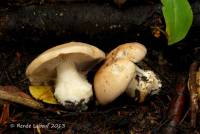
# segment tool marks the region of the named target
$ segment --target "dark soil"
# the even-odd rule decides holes
[[[134,99],[128,98],[125,94],[119,97],[116,101],[109,105],[104,107],[96,105],[94,100],[92,101],[87,111],[83,112],[67,112],[62,114],[46,113],[35,110],[16,104],[11,104],[10,117],[18,115],[16,122],[12,121],[1,127],[4,133],[37,133],[37,129],[32,127],[35,124],[45,125],[50,123],[50,127],[39,130],[43,133],[59,133],[64,132],[68,134],[75,133],[85,133],[87,134],[100,133],[104,134],[109,133],[159,133],[160,128],[164,126],[168,122],[167,118],[167,114],[170,102],[175,93],[176,76],[177,76],[179,72],[187,72],[189,66],[193,59],[198,59],[199,55],[199,46],[194,44],[199,42],[193,42],[193,46],[187,44],[189,39],[174,47],[170,47],[160,44],[162,42],[156,40],[148,45],[146,45],[148,49],[148,55],[144,61],[138,64],[142,67],[154,70],[160,77],[162,79],[163,87],[160,94],[149,97],[144,103],[140,104],[136,103]],[[27,45],[22,43],[17,45],[11,44],[2,44],[0,48],[0,60],[2,64],[0,67],[0,85],[13,85],[17,86],[27,93],[28,93],[28,81],[25,75],[25,70],[28,64],[39,54],[52,46],[39,44]],[[190,120],[188,112],[189,107],[188,98],[184,110],[187,115],[176,129],[181,133],[193,133],[198,131],[200,126],[199,121],[196,129],[190,129]],[[17,124],[22,124],[24,125],[31,124],[32,128],[26,128],[22,129],[17,127]],[[156,47],[151,44],[156,43],[155,45],[161,45]],[[111,48],[116,46],[112,45]],[[110,49],[106,50],[110,52]]]
[[[159,133],[161,128],[165,126],[169,120],[167,120],[167,116],[170,103],[175,94],[175,88],[177,76],[181,72],[185,72],[187,78],[189,67],[193,60],[200,60],[200,47],[199,28],[193,28],[188,35],[182,42],[170,47],[166,45],[166,41],[162,36],[159,39],[149,36],[149,31],[139,37],[125,37],[117,39],[116,38],[107,40],[105,38],[96,40],[86,39],[76,37],[72,39],[92,44],[97,44],[99,48],[108,52],[119,44],[128,42],[137,41],[142,43],[148,48],[148,54],[144,61],[138,64],[143,68],[154,70],[158,75],[162,81],[163,86],[159,94],[149,97],[144,103],[139,104],[124,94],[111,104],[105,107],[97,105],[94,99],[90,104],[88,110],[83,112],[67,111],[65,113],[59,114],[38,111],[33,109],[22,106],[18,104],[11,103],[10,112],[10,117],[16,117],[16,120],[9,120],[9,122],[0,126],[1,132],[8,134],[39,133],[37,132],[55,134],[61,133],[70,134],[107,134],[114,133],[119,134],[123,133],[128,134]],[[28,89],[29,82],[25,75],[25,71],[28,64],[38,55],[50,47],[66,42],[66,40],[52,41],[51,40],[45,44],[39,43],[22,42],[2,43],[0,45],[0,85],[15,85],[25,92],[29,94]],[[176,129],[182,134],[199,133],[200,129],[200,116],[198,116],[197,122],[197,126],[194,130],[190,127],[189,104],[189,93],[187,93],[186,103],[184,109],[185,116]],[[26,125],[31,125],[31,128],[19,128],[17,124]],[[37,124],[41,125],[40,131],[33,127]],[[41,127],[46,125],[51,124],[47,127],[42,129]],[[88,79],[92,80],[92,76]],[[0,102],[2,107],[3,102]],[[93,74],[95,72],[89,72]]]

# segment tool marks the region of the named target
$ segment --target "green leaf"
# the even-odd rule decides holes
[[[186,0],[161,0],[161,1],[163,5],[162,10],[164,17],[166,25],[166,31],[168,35],[168,45],[170,45],[174,44],[183,39],[184,39],[188,32],[192,24],[193,19],[193,15],[191,7],[188,1]]]

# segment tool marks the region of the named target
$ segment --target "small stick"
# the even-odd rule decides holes
[[[30,96],[27,94],[26,94],[16,87],[14,86],[0,86],[0,99],[16,103],[20,104],[36,109],[42,109],[45,107],[40,103],[31,98],[31,96]]]
[[[5,103],[4,105],[3,103],[2,113],[1,114],[0,121],[0,125],[5,125],[3,124],[7,123],[8,120],[10,116],[9,115],[9,111],[10,107],[9,109],[10,105],[9,103]]]
[[[161,129],[161,132],[164,133],[168,134],[172,134],[176,133],[176,126],[178,125],[181,120],[183,113],[183,111],[185,100],[186,82],[186,78],[184,74],[180,74],[178,77],[176,88],[176,94],[177,94],[172,101],[171,104],[169,111],[168,118],[170,120],[166,126]]]
[[[198,100],[200,97],[200,66],[198,70],[196,73],[196,80],[197,88],[198,96]]]
[[[0,100],[5,100],[5,101],[17,103],[31,108],[39,110],[45,112],[51,112],[59,114],[57,113],[65,112],[61,110],[55,107],[56,108],[48,107],[47,107],[40,102],[36,100],[35,100],[29,95],[25,93],[21,90],[15,86],[0,86]]]
[[[190,95],[190,103],[191,119],[191,127],[195,128],[196,126],[196,121],[198,109],[198,93],[196,80],[196,76],[198,68],[198,64],[195,60],[190,66],[189,73],[188,88]]]

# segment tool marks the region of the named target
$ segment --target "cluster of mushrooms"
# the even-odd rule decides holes
[[[48,85],[53,86],[55,90],[54,95],[58,102],[64,106],[76,106],[81,105],[86,106],[93,96],[93,88],[97,100],[101,105],[105,105],[110,103],[118,97],[125,92],[131,97],[135,97],[137,96],[138,102],[143,102],[147,95],[157,94],[162,86],[160,80],[153,71],[140,69],[135,63],[140,62],[145,56],[148,50],[141,44],[136,42],[132,43],[127,43],[119,46],[113,50],[106,56],[104,52],[98,48],[94,46],[85,43],[77,42],[72,42],[64,44],[49,49],[41,54],[27,67],[26,74],[30,81],[31,85]],[[88,72],[96,65],[103,60],[105,60],[103,64],[96,73],[94,77],[94,81],[93,85],[88,82],[87,77]]]

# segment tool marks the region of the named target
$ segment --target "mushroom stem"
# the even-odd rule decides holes
[[[162,85],[160,80],[159,80],[154,72],[149,70],[143,70],[136,65],[136,71],[134,76],[133,77],[133,78],[129,84],[127,89],[126,91],[128,95],[132,97],[136,97],[136,100],[139,102],[143,102],[145,99],[147,95],[152,94],[157,94],[159,91]],[[140,92],[139,93],[139,95],[136,95],[136,91]]]
[[[68,105],[72,105],[85,104],[89,101],[93,94],[91,85],[84,76],[77,71],[76,65],[72,62],[68,61],[69,62],[64,62],[58,65],[57,68],[57,78],[55,88],[55,92],[54,94],[58,101],[59,102],[63,105],[65,106]]]
[[[140,68],[136,65],[135,64],[136,68],[136,71],[138,74],[146,76],[146,72]]]

